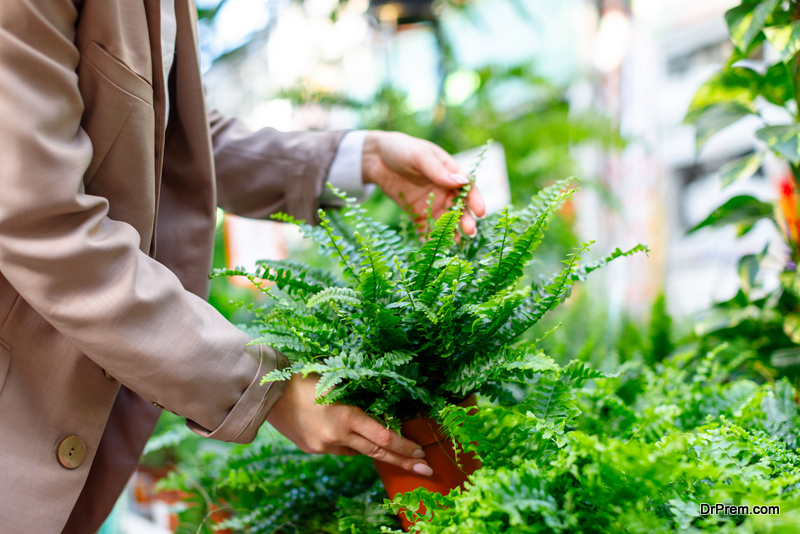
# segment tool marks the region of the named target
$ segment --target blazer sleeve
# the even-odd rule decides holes
[[[339,144],[346,131],[328,132],[296,132],[286,133],[270,128],[266,128],[253,132],[238,120],[224,117],[217,111],[212,110],[209,116],[216,172],[218,204],[223,210],[246,217],[264,219],[277,212],[283,212],[312,223],[317,222],[317,211],[324,184]]]
[[[131,225],[108,218],[108,200],[84,193],[82,179],[92,157],[92,144],[80,125],[83,109],[76,71],[80,55],[74,44],[77,13],[75,0],[1,0],[0,5],[0,172],[0,270],[24,300],[79,350],[141,396],[187,418],[195,431],[219,440],[251,442],[269,410],[281,395],[283,383],[259,386],[262,374],[284,363],[281,354],[267,347],[246,346],[249,339],[202,299],[184,290],[174,273],[139,250],[139,235]]]

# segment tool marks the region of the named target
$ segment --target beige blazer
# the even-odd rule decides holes
[[[268,348],[244,347],[249,339],[205,302],[217,206],[240,215],[262,218],[278,210],[313,220],[318,197],[342,133],[279,133],[270,129],[252,133],[237,122],[207,115],[199,67],[194,0],[176,0],[177,40],[175,61],[170,80],[171,110],[165,135],[160,40],[160,0],[0,0],[0,530],[5,534],[93,533],[100,525],[133,472],[162,407],[184,416],[193,430],[212,439],[250,442],[281,392],[280,385],[258,386],[261,375],[281,363],[282,355]]]

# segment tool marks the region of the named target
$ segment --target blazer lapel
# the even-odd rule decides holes
[[[175,59],[170,76],[170,118],[167,131],[163,177],[160,186],[159,228],[165,229],[157,233],[158,249],[156,259],[174,272],[189,291],[205,297],[208,290],[208,273],[211,268],[212,245],[215,227],[216,193],[213,153],[200,67],[196,28],[197,18],[194,0],[175,0],[177,27]]]
[[[165,112],[166,92],[166,82],[164,78],[161,34],[161,0],[144,0],[146,15],[147,19],[153,65],[153,82],[154,108],[156,129],[155,134],[155,207],[156,219],[153,226],[153,232],[149,254],[154,258],[156,250],[156,229],[160,199],[160,192],[163,167],[166,120]]]

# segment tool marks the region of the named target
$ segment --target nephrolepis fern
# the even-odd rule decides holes
[[[567,259],[564,271],[544,282],[522,282],[552,216],[575,192],[565,180],[542,191],[522,210],[509,209],[480,223],[484,235],[457,238],[459,220],[465,209],[462,199],[430,225],[426,234],[398,232],[372,219],[366,212],[337,191],[347,207],[341,212],[328,214],[321,210],[319,228],[283,215],[277,218],[300,226],[305,236],[318,244],[322,253],[332,260],[332,269],[316,269],[295,260],[261,261],[253,274],[240,269],[216,271],[215,275],[245,275],[270,297],[271,305],[253,310],[257,318],[252,326],[260,337],[254,342],[271,344],[286,354],[292,363],[288,369],[271,373],[264,380],[285,380],[293,373],[320,374],[319,403],[342,402],[359,406],[389,425],[425,413],[436,413],[444,406],[480,390],[497,391],[504,380],[530,378],[536,359],[511,349],[511,343],[566,297],[572,284],[605,263],[646,248],[639,246],[627,252],[616,251],[598,263],[582,266],[579,254],[588,248],[587,244]]]

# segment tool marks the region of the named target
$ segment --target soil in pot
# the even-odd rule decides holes
[[[472,453],[459,453],[457,460],[452,441],[444,435],[439,424],[427,416],[404,422],[401,426],[401,432],[403,436],[421,446],[426,454],[425,459],[435,473],[429,477],[418,475],[393,465],[379,461],[374,461],[378,473],[390,498],[399,493],[405,493],[421,487],[445,495],[455,487],[464,487],[467,477],[482,466]],[[402,511],[399,515],[403,528],[407,530],[412,524]],[[476,406],[476,400],[473,395],[459,406]],[[424,513],[424,507],[419,511]]]

